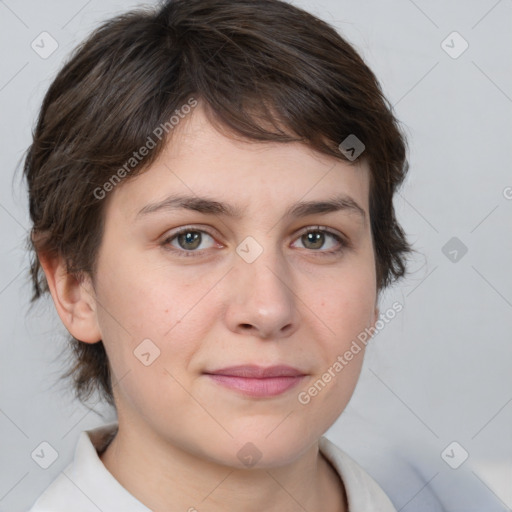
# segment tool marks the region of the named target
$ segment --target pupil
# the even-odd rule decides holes
[[[183,248],[188,249],[193,249],[197,248],[200,244],[201,237],[199,233],[197,232],[187,232],[185,233],[180,235],[180,244]],[[182,240],[184,243],[184,245],[188,245],[188,247],[183,247]],[[193,243],[196,242],[195,244]]]
[[[306,236],[308,239],[308,243],[311,242],[314,247],[312,248],[321,248],[323,244],[323,233],[322,233],[316,232],[318,233],[307,233]]]

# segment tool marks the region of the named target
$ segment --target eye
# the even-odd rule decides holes
[[[163,248],[170,251],[181,257],[189,257],[200,256],[202,252],[207,250],[216,246],[221,246],[215,240],[211,234],[204,230],[188,226],[184,226],[168,236],[161,243]],[[320,226],[313,226],[304,230],[297,240],[303,247],[298,247],[315,252],[320,256],[327,256],[340,253],[349,247],[349,243],[340,235]]]
[[[349,244],[344,240],[342,236],[332,232],[328,229],[319,226],[307,228],[298,239],[305,249],[309,249],[327,255],[342,252]]]
[[[210,234],[203,230],[190,228],[191,227],[183,227],[176,232],[165,239],[161,245],[165,248],[174,252],[181,256],[193,256],[201,250],[209,249],[215,245],[215,240]]]

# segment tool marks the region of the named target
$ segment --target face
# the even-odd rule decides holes
[[[95,275],[96,319],[117,385],[114,389],[119,419],[158,440],[210,461],[240,468],[239,449],[254,450],[245,444],[251,442],[261,455],[260,468],[291,462],[320,438],[342,412],[352,394],[360,372],[364,349],[340,367],[340,359],[360,333],[377,321],[375,264],[369,219],[369,171],[364,162],[350,164],[322,155],[298,143],[260,143],[236,141],[215,130],[198,107],[176,132],[159,159],[144,172],[118,186],[107,199],[104,232]],[[274,368],[274,377],[216,371],[244,364],[262,368],[288,366],[288,372]],[[316,204],[335,201],[329,207]]]

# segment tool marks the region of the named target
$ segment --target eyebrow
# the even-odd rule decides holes
[[[243,217],[243,209],[206,197],[202,197],[186,195],[171,195],[161,201],[155,203],[151,203],[145,206],[137,213],[136,219],[152,213],[162,211],[171,211],[179,209],[185,209],[205,214],[216,215],[220,215],[237,219]],[[366,223],[366,212],[354,199],[346,195],[339,195],[330,199],[319,201],[300,201],[288,207],[284,214],[284,217],[305,217],[309,215],[320,214],[324,214],[341,211],[351,214],[355,214],[359,216],[362,222]]]

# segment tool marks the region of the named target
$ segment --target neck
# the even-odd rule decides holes
[[[241,512],[258,512],[262,510],[269,512],[303,512],[307,510],[322,510],[326,512],[348,512],[348,507],[343,485],[336,471],[319,451],[318,444],[313,445],[299,458],[287,465],[268,469],[238,469],[200,458],[177,447],[148,436],[132,435],[120,427],[116,436],[100,457],[106,468],[126,490],[154,512],[173,510],[196,511],[207,508],[209,512],[218,512],[235,509]]]

